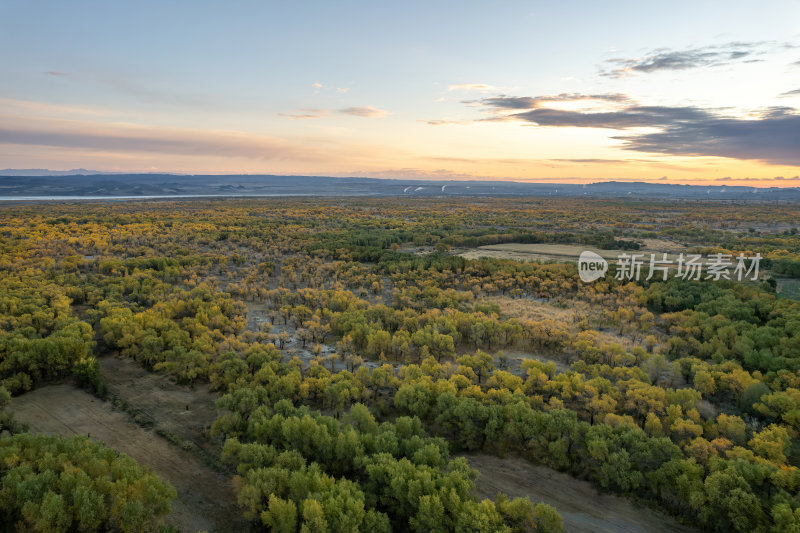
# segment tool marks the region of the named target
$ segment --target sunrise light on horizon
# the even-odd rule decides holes
[[[800,178],[800,2],[768,1],[753,4],[722,2],[616,3],[472,2],[337,3],[207,2],[0,2],[0,168],[92,169],[97,171],[350,176],[456,180],[475,179],[585,183],[612,180],[694,184],[799,187]]]

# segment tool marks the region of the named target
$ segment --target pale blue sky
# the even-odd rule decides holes
[[[586,100],[580,96],[547,105],[584,113],[622,112],[634,106],[694,107],[715,112],[705,119],[761,117],[768,107],[798,108],[800,81],[800,17],[800,2],[485,2],[80,2],[0,2],[0,159],[0,167],[98,167],[109,170],[229,171],[385,175],[489,176],[534,179],[614,177],[652,179],[671,173],[678,180],[729,176],[765,179],[797,169],[799,161],[780,153],[741,153],[724,139],[698,153],[641,140],[652,120],[620,128],[576,126],[574,119],[543,125],[538,116],[504,115],[481,99],[505,96],[537,98],[562,94],[626,96],[609,107],[569,108]],[[218,138],[225,148],[215,152],[196,140]],[[795,124],[793,117],[780,116],[779,132]],[[656,130],[675,126],[672,118],[655,124]],[[579,159],[605,161],[590,165],[567,161]],[[93,139],[122,138],[112,146]],[[131,136],[137,139],[128,150],[122,141]],[[620,141],[635,132],[635,141]]]

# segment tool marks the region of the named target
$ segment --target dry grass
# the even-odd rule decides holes
[[[479,499],[494,498],[500,491],[511,497],[528,497],[535,504],[541,502],[553,505],[563,518],[565,529],[571,533],[597,532],[618,533],[650,532],[657,533],[687,533],[693,530],[683,526],[670,517],[651,509],[636,506],[628,500],[614,495],[598,493],[590,484],[546,467],[534,465],[522,459],[514,457],[501,458],[489,455],[478,454],[466,456],[471,466],[480,472],[476,482],[476,492]]]
[[[170,482],[179,493],[172,505],[172,511],[166,521],[176,526],[182,531],[243,531],[247,528],[237,507],[232,478],[207,467],[196,455],[170,443],[157,435],[154,430],[141,427],[133,422],[126,413],[113,409],[110,404],[70,385],[47,385],[12,400],[11,408],[17,419],[29,425],[31,432],[63,435],[67,437],[75,435],[86,435],[132,457],[141,464],[147,466]],[[188,424],[193,423],[190,411],[184,419]],[[147,390],[139,389],[143,398],[149,394]]]
[[[497,304],[504,315],[522,320],[538,321],[549,320],[562,324],[573,334],[577,335],[579,331],[578,323],[585,317],[601,313],[602,309],[583,301],[572,300],[568,302],[569,307],[565,308],[548,303],[529,299],[516,299],[506,296],[493,296],[484,299],[490,303]],[[614,331],[598,331],[598,338],[601,343],[618,343],[628,350],[641,345],[640,339],[633,338],[628,333],[621,335]]]
[[[483,246],[462,251],[458,255],[470,259],[488,258],[507,259],[522,261],[546,261],[569,262],[576,261],[583,251],[592,251],[609,261],[616,261],[621,253],[635,254],[645,254],[645,259],[649,261],[650,253],[660,254],[668,251],[668,258],[674,261],[677,257],[676,252],[682,252],[686,250],[684,246],[670,241],[659,239],[643,239],[644,246],[639,250],[630,251],[614,250],[603,250],[589,246],[581,245],[508,243]]]
[[[568,308],[564,308],[530,299],[516,299],[505,296],[492,296],[484,299],[489,303],[498,305],[503,313],[508,316],[524,320],[540,321],[549,319],[569,325],[573,323],[575,319],[576,310],[574,307]]]
[[[637,240],[643,245],[643,249],[654,252],[685,252],[687,248],[682,244],[663,239],[650,239],[649,238]]]

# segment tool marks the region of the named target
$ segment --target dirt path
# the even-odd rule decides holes
[[[471,466],[480,472],[475,484],[478,498],[495,498],[500,491],[511,497],[528,497],[535,504],[541,502],[553,505],[563,518],[566,531],[570,533],[637,533],[641,532],[664,533],[687,533],[695,531],[680,524],[674,519],[649,508],[638,507],[626,499],[608,494],[600,494],[588,483],[543,466],[538,466],[516,457],[501,458],[489,455],[478,454],[466,456]]]
[[[178,490],[178,496],[172,504],[172,511],[166,520],[185,532],[207,531],[212,532],[247,531],[238,511],[231,477],[216,472],[202,463],[197,456],[167,442],[152,431],[134,424],[126,413],[115,410],[107,403],[71,385],[62,384],[46,386],[15,398],[10,407],[19,420],[29,425],[32,432],[58,434],[66,436],[91,434],[91,438],[129,455],[142,465],[146,465],[169,481]]]
[[[209,391],[208,384],[198,384],[193,387],[177,385],[164,375],[146,370],[134,361],[128,358],[107,355],[99,359],[102,382],[107,386],[112,396],[125,401],[135,412],[137,416],[151,423],[155,429],[161,429],[181,439],[218,456],[222,443],[221,439],[210,440],[204,430],[211,426],[216,417],[215,403],[220,395]]]

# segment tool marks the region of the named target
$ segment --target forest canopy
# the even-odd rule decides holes
[[[754,203],[732,208],[711,202],[684,204],[638,200],[510,198],[351,199],[289,198],[179,202],[5,205],[0,223],[0,407],[10,402],[0,422],[0,504],[10,530],[66,531],[145,530],[163,525],[176,490],[126,456],[90,440],[28,435],[11,415],[16,395],[66,380],[107,399],[99,360],[118,356],[187,388],[205,387],[218,397],[216,419],[207,425],[207,450],[222,474],[235,481],[241,516],[257,531],[563,531],[565,522],[553,506],[499,493],[481,501],[475,495],[482,474],[465,459],[471,454],[513,456],[587,480],[600,490],[632,498],[704,531],[800,531],[800,305],[792,296],[800,255],[797,207]],[[575,264],[539,255],[482,257],[493,250],[476,246],[555,244],[600,249],[739,254],[764,256],[762,279],[747,282],[669,279],[580,281]]]

